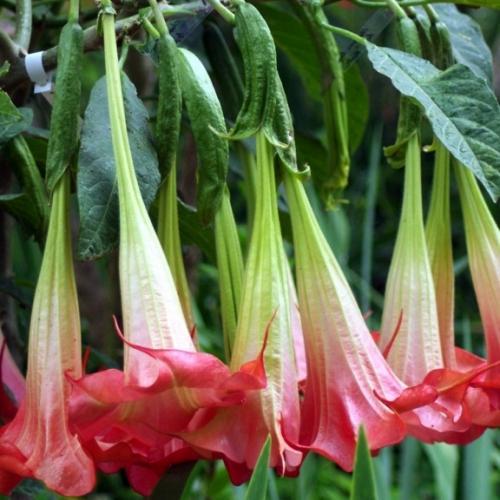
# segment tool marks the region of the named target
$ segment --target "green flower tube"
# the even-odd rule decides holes
[[[444,146],[438,142],[435,155],[434,174],[430,203],[425,230],[429,259],[435,287],[441,345],[446,368],[454,368],[456,363],[454,333],[454,277],[449,195],[450,183],[450,154]]]

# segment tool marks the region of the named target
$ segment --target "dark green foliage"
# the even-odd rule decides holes
[[[105,76],[94,85],[91,94],[89,104],[85,113],[81,137],[81,143],[78,162],[79,166],[77,181],[78,198],[80,213],[80,233],[78,245],[78,254],[81,259],[87,260],[97,258],[109,252],[117,246],[119,233],[118,204],[118,196],[116,180],[116,169],[110,132]],[[157,157],[148,123],[149,118],[148,113],[142,102],[138,97],[135,88],[126,75],[122,75],[122,82],[128,133],[135,168],[142,196],[148,208],[154,199],[160,182]]]

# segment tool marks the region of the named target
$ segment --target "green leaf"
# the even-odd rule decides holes
[[[436,443],[432,445],[424,444],[423,446],[430,460],[433,469],[436,482],[436,498],[444,500],[454,500],[456,497],[456,482],[458,470],[458,461],[459,457],[457,447],[455,446],[443,443]]]
[[[116,181],[116,169],[110,131],[105,77],[101,77],[93,87],[85,114],[81,136],[77,182],[78,198],[80,213],[80,233],[78,245],[78,257],[87,260],[97,258],[107,253],[117,246],[119,235],[118,195]],[[149,207],[155,197],[160,181],[157,157],[148,123],[149,117],[146,109],[138,97],[135,88],[126,75],[122,73],[122,84],[128,135],[136,173],[144,202]]]
[[[226,132],[224,117],[220,103],[212,83],[206,70],[200,60],[192,53],[184,49],[179,49],[179,71],[183,97],[189,117],[196,144],[198,163],[197,209],[203,224],[211,221],[221,202],[227,174],[229,159],[229,152],[228,141],[215,132]]]
[[[179,227],[181,235],[181,239],[184,244],[193,244],[200,248],[205,254],[209,260],[214,264],[216,263],[216,257],[214,231],[202,225],[197,212],[194,208],[178,200]]]
[[[349,145],[351,153],[355,152],[360,145],[364,135],[368,121],[370,107],[368,90],[360,71],[359,66],[352,64],[344,73],[347,108],[347,115],[349,135]]]
[[[0,67],[0,77],[2,77],[7,74],[10,69],[10,63],[7,61],[5,61]]]
[[[309,35],[301,21],[297,17],[278,6],[271,6],[259,3],[258,8],[268,24],[276,44],[287,56],[301,77],[306,88],[311,96],[321,102],[321,69],[315,47]]]
[[[363,427],[360,427],[358,437],[353,475],[352,488],[350,496],[351,500],[376,500],[377,498],[375,479],[374,469],[365,433]]]
[[[474,500],[488,500],[493,497],[493,491],[491,482],[493,465],[492,460],[492,455],[495,448],[494,441],[496,430],[488,429],[482,436],[472,443],[463,448],[463,466],[461,487],[463,494],[463,498],[474,498]]]
[[[445,23],[449,30],[453,53],[456,62],[464,65],[470,68],[476,75],[485,79],[491,86],[493,79],[493,61],[491,52],[484,38],[478,23],[469,16],[460,12],[455,5],[437,4],[433,6],[440,16],[440,19]]]
[[[449,0],[450,2],[466,6],[479,7],[486,7],[500,9],[500,0]]]
[[[43,226],[43,221],[40,217],[40,214],[33,203],[32,199],[25,193],[21,193],[17,194],[6,194],[0,196],[0,209],[4,210],[14,217],[21,225],[28,235],[35,235],[39,236],[40,227]]]
[[[269,460],[271,445],[271,438],[268,437],[261,451],[257,462],[251,477],[245,498],[247,500],[265,500],[266,498],[268,481],[268,475],[267,470],[269,466]]]
[[[468,68],[462,65],[455,65],[442,72],[429,62],[422,59],[394,49],[379,47],[367,42],[368,56],[376,71],[390,78],[393,84],[402,94],[415,100],[420,104],[437,137],[456,159],[469,168],[484,186],[492,198],[496,200],[500,194],[500,107],[495,96],[485,80],[477,76]]]
[[[215,79],[220,98],[226,118],[234,122],[243,100],[244,86],[241,67],[230,48],[222,30],[216,23],[212,22],[205,23],[204,40],[204,44],[206,48],[206,53],[212,69],[212,75]]]
[[[1,90],[0,91],[0,146],[25,130],[31,125],[32,119],[32,112],[30,109],[24,108],[19,109],[15,107],[7,93]]]

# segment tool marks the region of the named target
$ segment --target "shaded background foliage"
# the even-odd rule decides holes
[[[284,2],[257,2],[269,24],[278,48],[279,68],[296,126],[299,161],[310,163],[313,174],[308,191],[325,234],[343,266],[372,330],[380,326],[384,288],[395,238],[401,202],[403,171],[390,168],[383,158],[382,147],[394,141],[399,97],[387,80],[370,70],[364,56],[352,50],[349,43],[339,41],[344,54],[353,156],[349,186],[343,194],[345,202],[332,211],[325,211],[321,197],[322,165],[326,155],[320,96],[320,68],[310,41]],[[399,446],[383,450],[374,461],[379,498],[489,499],[500,495],[500,432],[488,430],[477,442],[462,448],[443,444],[427,446],[409,438]],[[0,220],[0,311],[10,346],[19,364],[25,368],[30,308],[41,259],[40,247],[23,226],[1,211]],[[119,302],[116,249],[97,260],[76,262],[84,344],[90,348],[89,369],[119,365],[122,347],[112,328],[111,314],[119,314]],[[181,230],[188,276],[195,301],[196,321],[202,348],[224,358],[212,231],[199,227],[189,209],[181,204]],[[222,34],[235,61],[233,78],[242,70],[230,28],[215,14],[201,15],[169,23],[179,43],[195,51],[209,68],[228,120],[234,120],[241,94],[227,86],[231,76],[227,65],[220,64],[210,46],[215,29]],[[269,473],[269,499],[346,499],[351,489],[351,476],[327,461],[310,453],[298,479],[280,479]],[[482,330],[467,265],[463,226],[456,189],[452,184],[452,212],[456,281],[456,331],[458,344],[479,353],[483,352]],[[221,463],[201,462],[174,467],[163,479],[152,498],[180,497],[221,499],[244,498],[246,486],[232,487]],[[153,124],[156,97],[155,54],[143,33],[135,32],[124,68],[149,113]],[[394,45],[394,35],[387,12],[348,6],[331,6],[326,10],[333,23],[360,33],[361,28],[376,36],[379,45]],[[33,96],[28,85],[20,85],[13,94],[14,104],[31,108],[35,119],[25,134],[40,169],[44,170],[49,108],[42,95]],[[64,9],[59,1],[36,0],[32,3],[35,20],[31,52],[56,45]],[[196,151],[188,123],[184,120],[179,153],[179,198],[188,205],[195,205]],[[243,169],[237,147],[231,149],[229,184],[243,248],[247,247],[248,238]],[[486,41],[492,49],[496,71],[492,84],[500,96],[500,12],[483,9],[467,10],[480,24]],[[82,117],[96,82],[104,73],[102,52],[88,52],[84,59]],[[121,475],[101,477],[96,493],[88,498],[137,498]],[[18,192],[12,162],[1,154],[0,192]],[[12,497],[45,499],[57,497],[32,480],[18,488]],[[10,32],[13,26],[12,1],[0,0],[0,29]],[[424,155],[423,180],[424,207],[428,205],[433,155]],[[290,224],[284,199],[281,208],[283,234],[292,259]],[[82,3],[84,27],[94,22],[96,8],[89,2]],[[74,240],[79,240],[77,206],[75,199]],[[148,166],[143,163],[140,168],[146,174]],[[81,215],[87,213],[80,200]],[[423,142],[432,138],[429,130]],[[150,213],[155,217],[154,201]],[[489,206],[498,215],[497,206]]]

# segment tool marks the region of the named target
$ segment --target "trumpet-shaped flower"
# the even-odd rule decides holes
[[[375,450],[402,440],[406,433],[405,424],[399,415],[383,403],[377,395],[390,399],[398,397],[404,386],[393,373],[372,338],[349,286],[317,222],[300,180],[287,172],[285,182],[293,229],[300,310],[304,334],[308,369],[302,412],[301,445],[331,459],[347,470],[352,470],[358,430],[362,424],[366,432],[370,448]]]
[[[457,164],[455,169],[459,190],[464,221],[469,265],[485,334],[488,361],[492,363],[500,360],[500,232],[488,208],[472,173],[465,167]]]
[[[120,216],[119,272],[123,321],[124,370],[106,370],[75,380],[71,407],[74,426],[99,465],[103,470],[115,470],[125,466],[133,487],[145,495],[151,492],[162,471],[172,463],[197,457],[174,433],[186,431],[196,418],[197,410],[240,403],[248,387],[255,389],[265,384],[265,379],[252,376],[253,366],[248,365],[233,376],[227,366],[213,356],[197,352],[189,331],[166,258],[142,200],[134,169],[127,135],[121,90],[112,15],[105,13],[103,17],[107,81],[111,127],[117,170]]]
[[[0,491],[7,492],[22,477],[32,477],[42,480],[51,489],[63,495],[80,496],[92,490],[95,480],[94,465],[71,430],[68,420],[68,408],[67,401],[70,389],[65,373],[78,378],[81,374],[80,329],[79,314],[72,260],[69,223],[69,179],[66,174],[55,189],[45,250],[33,304],[30,328],[27,375],[26,380],[26,394],[14,419],[0,431]]]
[[[409,141],[406,155],[405,178],[402,210],[395,247],[387,281],[381,331],[380,348],[387,356],[388,362],[396,374],[406,383],[411,385],[420,383],[429,371],[443,367],[443,358],[439,333],[439,326],[434,285],[426,244],[422,213],[420,159],[420,147],[419,136],[415,133]]]
[[[183,438],[197,448],[207,450],[224,459],[233,482],[238,484],[248,479],[268,434],[272,440],[270,463],[281,474],[296,475],[304,454],[292,445],[298,442],[300,422],[296,364],[292,329],[293,325],[293,313],[290,298],[289,278],[279,224],[272,149],[263,135],[257,135],[256,192],[256,209],[245,272],[241,302],[231,361],[232,370],[255,358],[264,347],[263,357],[268,386],[261,390],[248,393],[246,401],[241,406],[218,410],[217,414],[209,424],[190,434],[181,434]]]

